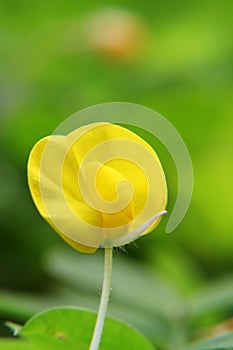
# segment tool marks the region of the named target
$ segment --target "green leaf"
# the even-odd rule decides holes
[[[5,339],[0,341],[0,350],[33,350],[36,349],[29,344],[25,342],[17,341],[19,340],[5,340]]]
[[[223,349],[233,350],[233,332],[229,332],[229,333],[210,339],[197,343],[185,349],[188,350],[225,350]]]
[[[5,341],[0,342],[0,350],[16,350],[21,349],[40,350],[70,350],[77,349],[88,350],[91,340],[96,318],[96,314],[90,311],[73,307],[64,307],[60,308],[54,308],[38,314],[28,321],[22,329],[18,332],[19,340]],[[139,350],[154,350],[153,346],[144,336],[135,329],[128,325],[119,321],[113,319],[107,318],[99,350],[119,350],[117,349],[126,350],[130,349]]]
[[[204,314],[211,311],[226,310],[233,309],[233,297],[232,299],[233,291],[233,285],[232,276],[221,278],[213,282],[204,288],[192,298],[190,300],[190,312],[192,315],[192,317],[203,317],[203,313]]]

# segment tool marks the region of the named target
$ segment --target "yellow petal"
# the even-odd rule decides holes
[[[126,225],[132,221],[134,216],[133,209],[133,205],[130,192],[131,188],[129,188],[124,176],[119,172],[113,168],[105,165],[100,166],[98,162],[90,163],[87,169],[87,181],[91,174],[96,174],[95,182],[97,191],[97,196],[92,198],[101,215],[101,226],[105,228],[113,228],[121,226]],[[90,179],[91,183],[93,180],[91,177]],[[88,187],[88,180],[87,185]]]
[[[40,178],[41,174],[40,173],[41,169],[40,167],[41,161],[43,154],[44,149],[47,143],[48,143],[49,137],[47,137],[40,140],[33,148],[30,154],[28,162],[28,182],[32,197],[37,208],[42,217],[46,220],[61,237],[69,244],[78,251],[86,253],[92,253],[96,251],[96,248],[83,245],[65,236],[53,223],[47,212],[41,195],[40,184]],[[49,178],[49,174],[47,174],[48,178],[48,186],[52,185],[52,189],[56,192],[56,184],[54,184],[51,178]],[[49,187],[49,193],[51,190]],[[52,175],[50,172],[50,176]]]
[[[158,223],[160,218],[156,219],[149,227],[143,224],[156,214],[164,210],[167,199],[167,193],[165,177],[159,160],[153,149],[140,137],[126,129],[117,125],[102,123],[97,123],[81,127],[66,136],[53,136],[41,140],[34,147],[29,157],[28,170],[29,186],[35,203],[40,213],[65,240],[79,251],[92,252],[100,245],[110,245],[115,239],[119,239],[131,231],[139,232],[144,234],[152,230]]]

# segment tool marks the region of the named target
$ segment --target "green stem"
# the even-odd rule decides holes
[[[101,296],[99,308],[96,322],[91,343],[89,350],[98,350],[104,325],[107,309],[109,298],[111,285],[112,265],[112,248],[105,248],[104,274],[103,281],[102,291]]]

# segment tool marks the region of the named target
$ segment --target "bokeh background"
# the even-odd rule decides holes
[[[51,133],[59,123],[75,112],[90,105],[115,101],[138,103],[157,110],[175,126],[185,141],[193,162],[195,178],[193,198],[188,212],[183,221],[171,235],[164,234],[167,218],[163,219],[156,231],[121,251],[115,252],[112,300],[108,314],[132,323],[148,336],[161,349],[178,349],[193,340],[228,332],[233,328],[233,224],[232,216],[233,172],[232,152],[233,113],[233,33],[232,22],[233,4],[231,0],[129,1],[60,1],[52,2],[2,0],[0,4],[0,238],[0,304],[1,336],[10,334],[3,324],[6,319],[22,323],[36,312],[55,305],[76,305],[97,309],[102,273],[102,250],[91,257],[77,253],[67,246],[39,216],[32,202],[27,185],[26,166],[30,150],[38,139]],[[156,147],[165,170],[169,189],[169,201],[168,210],[172,210],[177,191],[177,174],[172,159],[160,143],[140,130],[135,130]]]

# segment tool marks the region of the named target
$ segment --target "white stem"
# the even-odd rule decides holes
[[[112,265],[112,248],[105,248],[105,252],[104,271],[103,283],[100,302],[97,318],[90,347],[89,346],[89,350],[98,350],[104,325],[107,309],[109,298],[111,285]]]

